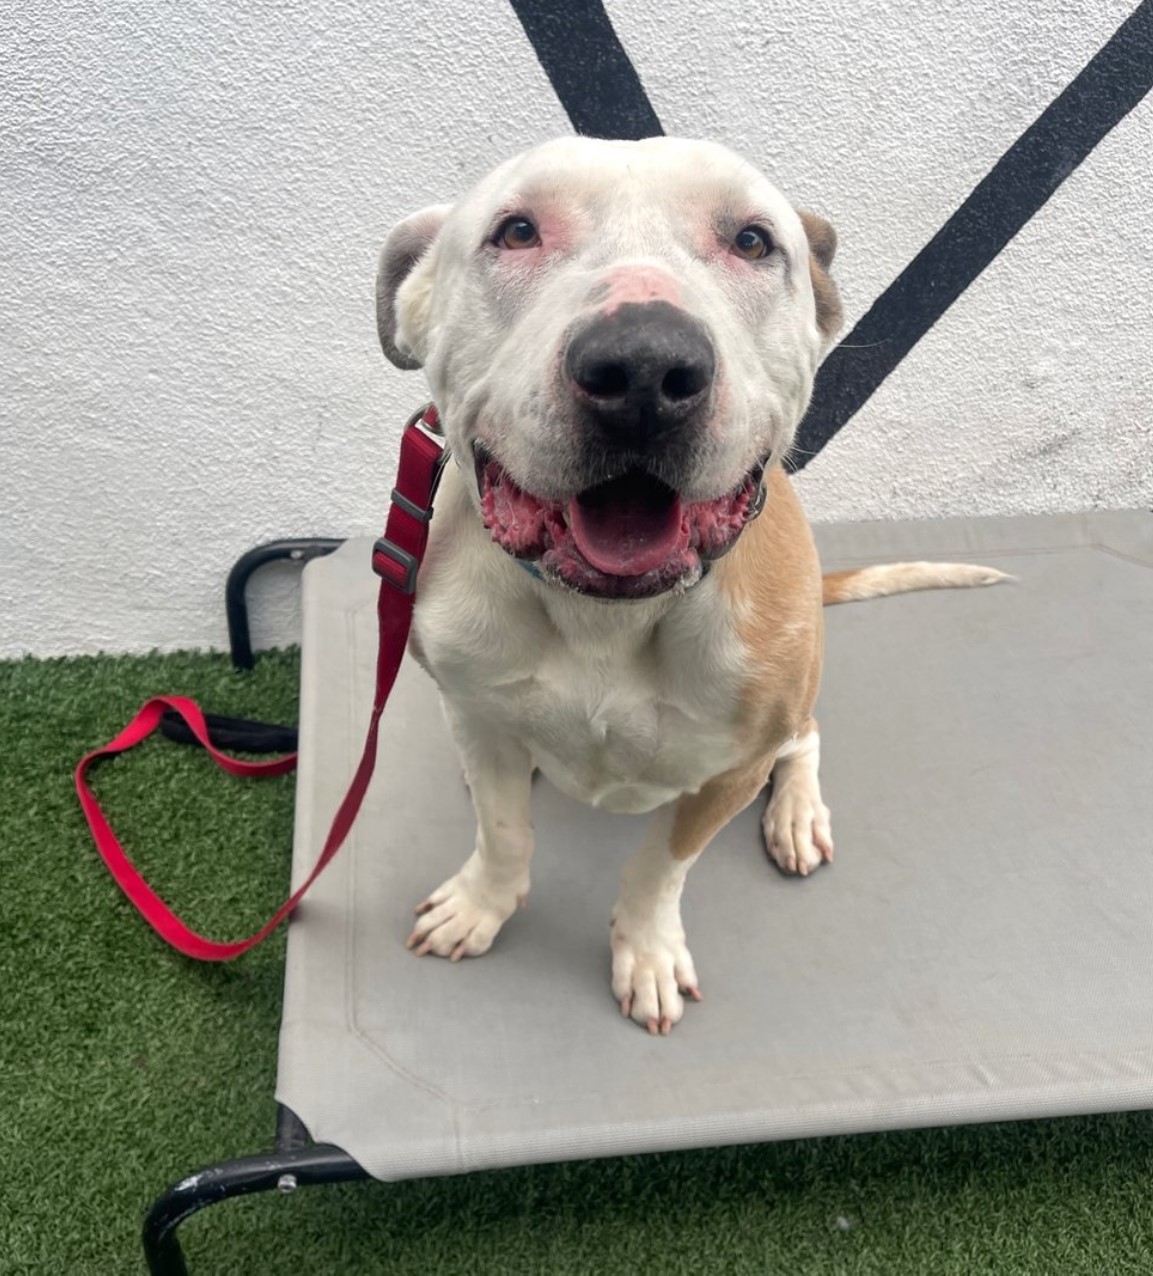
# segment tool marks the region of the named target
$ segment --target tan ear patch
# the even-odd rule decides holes
[[[815,302],[818,328],[827,339],[831,339],[840,328],[843,320],[843,310],[837,288],[828,271],[836,252],[837,236],[834,227],[822,217],[807,210],[797,210],[810,246],[810,275]]]
[[[378,336],[384,353],[397,367],[407,370],[419,368],[422,362],[414,352],[401,346],[398,341],[397,295],[405,282],[431,247],[451,207],[445,204],[426,208],[399,223],[389,235],[380,257],[376,282],[376,313]]]

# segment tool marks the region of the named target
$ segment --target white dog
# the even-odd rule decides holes
[[[810,396],[814,373],[840,322],[840,304],[828,273],[836,235],[820,217],[795,210],[761,174],[720,145],[664,138],[633,143],[570,138],[546,144],[503,165],[455,204],[424,209],[395,228],[384,249],[378,281],[378,320],[384,350],[400,367],[425,369],[451,450],[420,580],[411,651],[438,683],[471,789],[478,823],[475,851],[420,907],[409,947],[456,959],[483,954],[529,892],[533,835],[529,788],[535,767],[567,794],[613,812],[653,812],[643,844],[627,861],[612,921],[612,987],[622,1012],[654,1033],[667,1033],[701,991],[680,918],[680,898],[688,870],[718,831],[774,780],[763,824],[767,850],[781,869],[805,875],[833,857],[829,818],[818,784],[818,732],[812,715],[822,661],[822,578],[810,532],[781,465]],[[991,583],[1000,573],[957,565],[903,564],[826,577],[825,603],[925,587]]]

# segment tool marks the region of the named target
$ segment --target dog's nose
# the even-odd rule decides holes
[[[694,422],[709,399],[715,372],[715,352],[707,331],[699,321],[666,301],[620,305],[611,315],[596,320],[570,340],[564,366],[577,395],[607,432],[639,443]]]

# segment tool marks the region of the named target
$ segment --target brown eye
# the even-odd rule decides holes
[[[749,226],[740,231],[733,241],[733,248],[738,255],[748,260],[756,260],[761,259],[769,255],[773,248],[773,243],[768,233],[756,226]]]
[[[515,217],[507,219],[498,229],[493,242],[499,247],[514,250],[531,248],[539,245],[541,241],[536,226],[526,218]]]

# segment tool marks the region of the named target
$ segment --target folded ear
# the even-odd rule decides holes
[[[446,204],[425,208],[399,223],[390,233],[380,256],[376,281],[376,312],[378,336],[385,355],[402,370],[421,367],[421,358],[412,345],[419,345],[431,295],[431,284],[416,297],[406,297],[403,320],[398,308],[398,292],[431,247],[451,207]]]
[[[832,225],[819,215],[806,210],[797,210],[810,247],[810,274],[815,301],[818,327],[828,342],[835,334],[842,324],[843,312],[837,288],[828,271],[837,249],[837,235]]]

